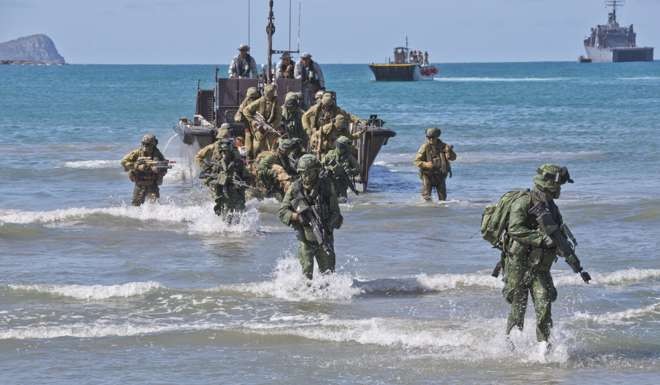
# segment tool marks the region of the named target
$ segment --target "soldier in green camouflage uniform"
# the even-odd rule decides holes
[[[196,159],[202,170],[200,177],[204,179],[207,186],[212,190],[215,203],[214,212],[218,215],[226,215],[234,211],[241,211],[245,209],[245,191],[249,182],[251,177],[233,144],[231,139],[224,138],[204,148],[197,154]]]
[[[278,142],[278,147],[277,151],[270,153],[259,161],[257,173],[259,180],[267,192],[267,196],[272,196],[281,201],[292,180],[297,176],[297,172],[291,163],[289,156],[295,144],[294,140],[281,138]]]
[[[135,207],[143,204],[148,196],[151,202],[156,200],[160,197],[159,192],[159,188],[168,169],[158,169],[145,163],[144,160],[157,161],[166,161],[165,157],[161,153],[156,146],[158,142],[155,136],[151,134],[143,135],[141,142],[141,147],[130,152],[121,160],[121,164],[128,173],[130,180],[135,183],[133,194],[132,203]]]
[[[308,142],[308,136],[302,125],[302,118],[304,111],[299,106],[299,100],[297,94],[292,92],[286,94],[284,105],[282,107],[281,122],[287,137],[291,139],[298,138],[302,141],[304,148],[307,148]]]
[[[351,153],[351,140],[344,136],[340,136],[335,143],[336,148],[326,153],[322,160],[322,165],[329,172],[330,176],[334,183],[337,194],[340,199],[346,200],[347,196],[347,191],[354,177],[359,175],[358,165],[356,159]]]
[[[288,189],[279,209],[279,218],[285,224],[294,228],[297,232],[297,237],[299,241],[298,257],[301,264],[303,273],[308,279],[312,280],[314,259],[316,259],[320,273],[335,272],[335,260],[333,231],[340,228],[343,220],[340,211],[336,194],[333,183],[326,177],[322,176],[320,163],[312,154],[304,154],[298,162],[297,169],[300,176]],[[324,244],[319,243],[310,222],[306,220],[309,209],[305,212],[300,208],[305,206],[313,207],[319,215],[320,222],[325,240]]]
[[[427,141],[421,145],[416,155],[414,162],[415,166],[419,169],[422,182],[422,189],[421,194],[424,200],[430,201],[432,190],[435,186],[440,202],[447,199],[446,185],[446,180],[447,176],[451,176],[451,166],[450,161],[456,160],[456,155],[453,150],[453,146],[443,143],[439,138],[441,131],[439,128],[428,128],[426,132]]]
[[[534,181],[534,189],[528,193],[523,194],[511,203],[507,229],[504,243],[505,253],[505,286],[503,290],[504,297],[511,305],[506,331],[507,336],[515,326],[522,331],[529,293],[531,293],[536,315],[536,335],[539,342],[548,341],[552,325],[551,312],[551,303],[557,299],[557,293],[550,271],[552,265],[557,259],[557,246],[552,238],[542,232],[534,215],[530,213],[530,209],[540,202],[549,210],[555,223],[561,226],[563,218],[553,200],[560,197],[561,185],[567,182],[572,183],[567,169],[555,165],[545,164],[538,169]],[[589,274],[583,271],[579,259],[574,255],[565,259],[575,272],[581,272],[583,278],[588,284]]]

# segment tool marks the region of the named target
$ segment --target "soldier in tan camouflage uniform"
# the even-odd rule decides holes
[[[257,100],[260,96],[258,91],[256,87],[249,87],[246,92],[246,95],[244,99],[241,103],[234,117],[234,122],[245,124],[244,139],[244,144],[248,160],[254,160],[254,153],[253,134],[252,129],[248,120],[244,114],[244,109],[251,103]]]
[[[416,155],[414,162],[415,166],[419,168],[422,182],[422,189],[421,194],[424,200],[430,201],[432,189],[435,187],[439,200],[443,201],[447,199],[446,186],[446,179],[448,175],[451,176],[451,166],[450,161],[456,160],[456,155],[453,150],[453,146],[447,144],[438,139],[442,131],[438,128],[427,128],[426,133],[427,141],[421,145]]]
[[[141,147],[130,152],[121,160],[121,164],[128,173],[130,180],[135,183],[133,194],[132,203],[135,207],[143,204],[148,197],[152,202],[157,200],[160,196],[159,191],[159,187],[162,183],[164,175],[167,173],[167,167],[154,166],[154,162],[168,162],[156,146],[158,142],[155,136],[151,134],[145,134],[141,141]]]
[[[278,103],[276,98],[277,94],[277,87],[273,84],[267,84],[264,88],[264,95],[251,103],[243,110],[243,114],[249,122],[253,137],[252,151],[248,151],[248,159],[253,160],[262,151],[274,149],[279,135],[266,129],[255,121],[257,112],[263,117],[266,123],[276,130],[280,128],[281,118],[281,107]]]

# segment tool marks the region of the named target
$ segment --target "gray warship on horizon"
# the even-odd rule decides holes
[[[282,105],[287,92],[300,92],[302,88],[302,80],[298,79],[282,78],[274,79],[272,58],[272,54],[293,53],[299,54],[301,50],[276,50],[272,48],[272,37],[275,32],[273,5],[273,0],[268,0],[269,14],[267,28],[267,60],[265,71],[258,79],[240,78],[218,78],[218,69],[216,67],[214,89],[197,89],[195,114],[193,119],[181,118],[174,129],[188,150],[197,150],[215,141],[217,129],[224,123],[230,124],[232,137],[243,136],[245,128],[243,123],[234,121],[234,117],[249,87],[257,87],[261,92],[266,84],[273,83],[277,85],[277,95],[278,103]],[[369,176],[369,171],[382,146],[387,144],[388,140],[396,135],[396,131],[383,127],[384,121],[373,113],[363,126],[351,126],[351,132],[363,131],[362,135],[354,141],[353,145],[357,150],[357,160],[359,168],[359,174],[357,182],[361,184],[363,192],[367,191]]]
[[[624,5],[624,1],[620,0],[608,0],[605,5],[612,7],[612,11],[608,13],[608,23],[604,25],[598,25],[591,29],[591,34],[584,41],[585,50],[587,55],[579,58],[580,62],[623,62],[654,61],[654,47],[637,47],[636,40],[637,37],[632,24],[626,28],[619,25],[616,12],[617,8]]]

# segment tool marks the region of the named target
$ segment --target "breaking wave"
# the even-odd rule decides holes
[[[83,161],[70,161],[64,162],[64,167],[68,168],[81,169],[95,169],[114,168],[119,169],[121,168],[119,160],[85,160]]]
[[[591,273],[592,279],[591,284],[611,285],[622,285],[633,284],[651,279],[660,278],[660,269],[645,269],[629,268],[631,269],[620,270],[608,273]],[[578,274],[571,274],[569,275],[559,275],[554,278],[555,284],[560,285],[582,285],[583,282]]]
[[[123,284],[113,285],[51,285],[45,284],[23,285],[7,285],[14,290],[43,293],[53,295],[85,300],[99,300],[117,297],[126,298],[136,296],[140,296],[163,287],[157,282],[149,281],[147,282],[132,282]]]
[[[13,328],[6,330],[0,330],[0,340],[13,339],[23,340],[24,339],[50,339],[66,337],[85,338],[120,337],[152,334],[172,332],[180,332],[200,330],[218,330],[223,328],[222,324],[197,323],[183,324],[142,324],[127,322],[116,324],[102,320],[90,324],[80,323],[68,325],[39,326],[19,327]]]
[[[136,207],[123,205],[118,207],[98,208],[72,208],[41,211],[0,210],[0,226],[6,223],[15,224],[52,224],[92,220],[96,217],[107,216],[118,218],[125,218],[147,222],[156,221],[185,224],[189,231],[197,233],[212,233],[223,232],[234,233],[257,232],[259,224],[259,214],[255,206],[240,214],[239,223],[229,225],[223,219],[214,214],[213,205],[209,203],[193,206],[179,206],[173,203],[159,204],[154,203]]]
[[[262,297],[273,297],[291,301],[347,301],[363,295],[419,294],[455,290],[464,288],[501,289],[504,285],[501,279],[492,277],[486,272],[458,274],[421,274],[409,277],[382,278],[370,280],[364,280],[352,277],[347,272],[324,276],[315,272],[314,280],[309,282],[303,277],[297,259],[290,256],[278,260],[271,279],[267,281],[224,285],[209,290],[231,291],[250,294]],[[648,269],[628,269],[609,273],[592,273],[591,285],[626,285],[660,277],[660,270]],[[583,286],[584,283],[579,276],[565,271],[555,274],[554,281],[556,286]]]
[[[651,316],[660,316],[660,303],[656,303],[651,305],[637,309],[631,309],[623,311],[600,314],[592,314],[580,312],[576,313],[574,317],[577,320],[583,320],[601,324],[629,324],[640,318]]]
[[[324,316],[316,319],[272,319],[267,322],[249,322],[243,325],[247,332],[269,335],[284,335],[295,336],[322,341],[368,344],[390,347],[398,347],[411,350],[423,350],[444,359],[473,361],[494,360],[509,358],[525,362],[566,362],[569,358],[567,342],[570,338],[560,325],[552,332],[556,337],[554,348],[548,356],[540,351],[532,328],[526,328],[523,333],[513,333],[511,339],[516,348],[512,351],[503,334],[506,321],[502,319],[472,320],[451,323],[439,321],[424,321],[404,319],[379,318],[359,319],[334,319]]]

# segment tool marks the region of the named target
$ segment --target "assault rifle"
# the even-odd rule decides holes
[[[222,166],[220,162],[212,161],[206,159],[202,162],[204,162],[206,169],[200,173],[199,178],[202,179],[211,179],[207,183],[210,185],[224,185],[231,184],[248,189],[253,187],[247,183],[247,182],[237,177],[233,171],[233,161],[228,166],[228,170],[222,170]],[[223,181],[219,181],[218,175],[220,172],[224,172],[231,175],[230,179],[225,177]]]
[[[535,217],[540,229],[544,234],[552,239],[557,249],[558,254],[563,257],[575,273],[579,273],[584,282],[588,284],[591,278],[588,272],[584,271],[580,264],[579,260],[575,253],[577,242],[570,229],[566,224],[558,225],[555,221],[550,211],[543,202],[539,202],[530,209],[529,213]]]
[[[317,209],[314,205],[309,205],[304,198],[299,198],[294,207],[303,224],[310,225],[316,241],[322,248],[325,253],[332,256],[334,253],[333,248],[329,241],[329,238]]]
[[[254,118],[255,126],[263,131],[272,133],[280,137],[283,135],[283,132],[276,130],[273,126],[269,124],[261,113],[257,112],[254,114]]]
[[[356,188],[353,178],[349,176],[345,166],[336,160],[333,160],[329,165],[333,174],[336,178],[337,176],[341,179],[346,182],[351,191],[356,195],[360,195]],[[336,172],[337,167],[341,167],[342,171],[339,173]]]
[[[157,171],[159,173],[173,168],[173,164],[177,162],[169,160],[163,160],[161,161],[157,160],[153,160],[149,157],[139,157],[135,165],[145,165],[153,169],[155,168]]]

